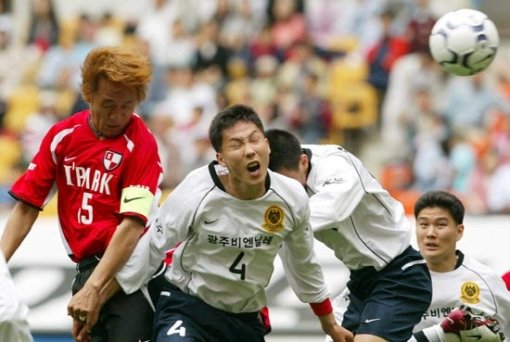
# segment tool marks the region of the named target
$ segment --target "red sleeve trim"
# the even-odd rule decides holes
[[[310,306],[315,315],[319,316],[323,316],[332,313],[333,311],[332,305],[330,300],[329,298],[320,303],[309,303]]]

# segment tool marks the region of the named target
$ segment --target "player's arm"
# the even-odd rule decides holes
[[[39,214],[39,209],[30,206],[21,201],[18,201],[13,208],[7,221],[0,243],[0,248],[8,262],[12,256],[30,231]]]
[[[298,297],[301,301],[309,304],[313,312],[319,319],[323,332],[331,337],[333,341],[338,342],[353,341],[352,333],[341,327],[337,322],[333,314],[333,310],[329,296],[329,291],[325,283],[321,267],[317,259],[313,246],[314,241],[313,237],[313,233],[309,227],[309,211],[308,202],[306,199],[299,208],[296,208],[296,224],[292,233],[288,234],[283,245],[279,250],[279,254],[285,269],[288,282]]]
[[[86,316],[87,328],[90,330],[97,320],[99,314],[100,292],[111,280],[115,274],[126,262],[132,253],[144,229],[144,225],[140,220],[130,217],[125,217],[117,228],[101,260],[81,290],[73,296],[68,306],[68,314],[73,317]]]

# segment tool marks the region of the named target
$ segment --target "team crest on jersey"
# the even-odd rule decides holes
[[[122,159],[122,155],[119,153],[108,150],[107,150],[104,157],[103,162],[104,166],[107,171],[111,171],[117,168],[120,164]]]
[[[263,228],[267,231],[273,233],[280,232],[283,228],[284,213],[283,209],[278,206],[271,206],[267,208],[264,214],[264,221]]]
[[[461,298],[462,302],[470,304],[475,304],[479,303],[480,299],[480,288],[478,284],[474,282],[466,282],[462,284],[461,289]]]

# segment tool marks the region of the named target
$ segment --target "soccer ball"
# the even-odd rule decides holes
[[[432,28],[429,40],[429,45],[432,56],[437,63],[445,70],[450,73],[461,76],[465,76],[472,75],[484,70],[490,65],[494,58],[499,44],[499,38],[497,29],[494,23],[483,13],[479,11],[471,9],[460,9],[455,11],[449,12],[439,18]]]

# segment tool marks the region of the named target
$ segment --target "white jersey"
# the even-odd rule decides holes
[[[340,146],[330,145],[303,145],[305,153],[309,154],[311,168],[307,180],[307,188],[310,196],[311,218],[311,225],[317,239],[323,242],[335,252],[336,257],[340,260],[351,270],[355,270],[372,265],[376,270],[380,270],[409,247],[411,235],[410,224],[406,217],[402,204],[393,198],[389,194],[377,181],[363,165],[360,160]]]
[[[0,341],[6,341],[29,342],[33,341],[27,319],[29,310],[27,306],[18,299],[15,287],[6,263],[3,253],[0,250]]]
[[[428,327],[438,324],[455,308],[463,304],[483,311],[489,315],[494,316],[500,324],[501,329],[505,335],[507,340],[510,338],[510,293],[507,289],[501,277],[497,274],[489,267],[468,256],[463,255],[460,251],[457,251],[458,259],[457,267],[453,271],[447,272],[438,272],[430,271],[433,287],[433,295],[430,307],[424,314],[420,323],[415,326],[414,332],[418,332]]]
[[[309,213],[308,198],[303,188],[297,181],[269,171],[266,185],[268,190],[262,197],[252,200],[240,200],[228,194],[223,188],[217,173],[228,171],[214,163],[191,172],[171,193],[161,208],[155,225],[150,229],[152,250],[157,249],[160,254],[151,251],[153,264],[162,259],[162,251],[168,250],[180,243],[175,250],[172,263],[165,275],[170,282],[185,292],[198,297],[210,305],[229,312],[256,312],[266,305],[265,288],[269,283],[274,267],[274,261],[277,254],[281,257],[288,281],[300,300],[307,303],[317,303],[326,300],[329,295],[313,246],[313,235],[309,225]],[[117,278],[125,290],[130,286],[125,283],[139,276],[125,271]],[[137,245],[133,259],[138,256],[146,238]],[[125,268],[133,264],[132,258]]]

